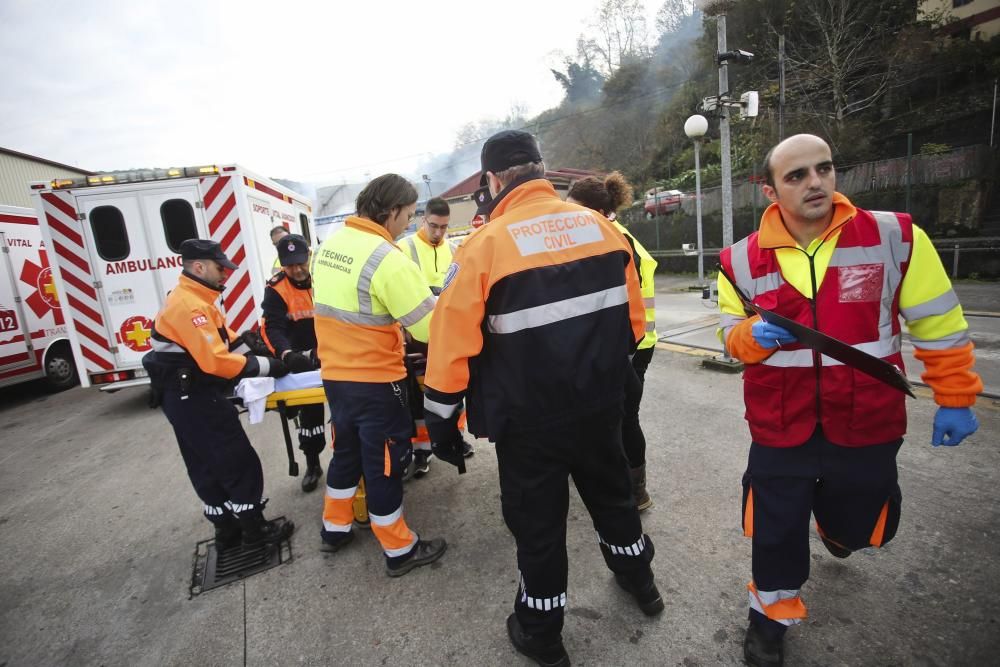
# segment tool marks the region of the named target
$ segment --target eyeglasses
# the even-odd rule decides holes
[[[427,226],[433,230],[438,231],[447,231],[448,227],[448,223],[442,224],[438,224],[431,222],[424,218],[424,221]]]
[[[413,221],[416,215],[416,214],[414,211],[413,213],[409,213],[407,219],[408,223]]]

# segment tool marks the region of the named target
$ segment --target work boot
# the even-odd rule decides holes
[[[473,445],[463,439],[463,457],[467,459],[474,456],[475,452]]]
[[[844,559],[848,557],[853,553],[852,550],[846,548],[828,539],[821,534],[819,536],[823,544],[831,555],[840,559]]]
[[[644,583],[635,583],[625,575],[620,573],[615,573],[615,580],[618,585],[632,596],[643,613],[648,616],[656,616],[664,610],[664,603],[653,578],[650,574],[648,581]]]
[[[417,478],[421,478],[429,472],[429,461],[432,453],[422,450],[415,450],[413,455],[414,475]]]
[[[339,539],[333,541],[329,541],[325,538],[321,538],[320,551],[326,553],[334,553],[346,546],[354,540],[354,533],[350,531],[348,532],[339,534]]]
[[[290,521],[269,521],[264,518],[260,508],[240,513],[239,520],[242,531],[242,544],[244,548],[252,548],[264,544],[274,544],[286,539],[294,532],[294,523]]]
[[[531,659],[538,665],[549,667],[569,667],[571,663],[560,637],[548,640],[534,637],[526,633],[513,612],[507,619],[507,627],[509,639],[516,650],[523,655]]]
[[[642,512],[653,506],[653,502],[650,497],[646,489],[646,485],[645,464],[638,467],[630,469],[632,488],[638,511]]]
[[[445,540],[439,538],[425,541],[419,540],[407,559],[395,565],[391,565],[387,558],[386,565],[386,572],[391,577],[400,577],[418,567],[432,563],[443,555],[447,547]]]
[[[234,515],[226,515],[225,517],[214,524],[215,530],[215,542],[217,551],[224,551],[241,545],[242,530],[239,522]]]
[[[318,463],[314,465],[310,463],[305,472],[301,484],[302,492],[310,492],[317,488],[318,483],[323,475],[323,469]]]
[[[755,623],[751,621],[747,629],[743,647],[744,651],[744,659],[747,664],[753,667],[783,667],[783,637],[775,638],[768,638],[762,629]]]

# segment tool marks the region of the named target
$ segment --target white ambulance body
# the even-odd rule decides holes
[[[31,184],[32,194],[57,277],[59,293],[66,295],[65,310],[71,343],[83,386],[97,385],[107,391],[149,383],[140,360],[150,348],[151,323],[182,270],[179,248],[184,240],[195,237],[216,240],[238,268],[232,273],[218,302],[230,327],[238,333],[258,326],[265,282],[271,276],[276,254],[268,233],[277,224],[305,237],[312,247],[316,237],[311,204],[298,194],[270,180],[257,176],[237,165],[108,173],[76,179]]]
[[[44,243],[36,214],[33,209],[0,205],[0,337],[0,387],[44,377],[52,389],[63,389],[75,384],[77,372],[61,305],[51,269],[48,248]]]

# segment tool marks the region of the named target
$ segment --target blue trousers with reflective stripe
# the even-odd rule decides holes
[[[191,391],[185,400],[176,389],[164,389],[162,397],[162,409],[173,428],[192,484],[198,496],[205,504],[220,507],[228,501],[238,505],[259,505],[263,494],[263,474],[259,457],[251,445],[239,420],[237,408],[218,391]]]
[[[327,471],[327,486],[339,489],[346,489],[357,485],[363,473],[365,479],[368,510],[370,514],[386,516],[397,510],[402,504],[402,474],[412,457],[411,437],[412,425],[405,379],[392,383],[371,383],[324,380],[324,387],[330,407],[333,427],[333,455]],[[335,542],[341,536],[324,532],[324,537]],[[389,469],[386,473],[387,457]]]

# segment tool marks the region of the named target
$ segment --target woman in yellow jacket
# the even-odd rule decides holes
[[[580,204],[597,211],[613,222],[626,238],[633,250],[633,258],[638,268],[646,318],[645,334],[632,358],[632,367],[636,373],[627,375],[622,432],[624,449],[631,469],[633,492],[640,513],[654,505],[646,488],[646,442],[639,420],[639,411],[643,390],[645,372],[651,360],[657,339],[655,328],[655,292],[654,275],[657,262],[623,225],[615,220],[615,211],[632,202],[632,189],[620,172],[613,172],[602,180],[595,177],[588,177],[575,182],[569,191],[567,201]]]

